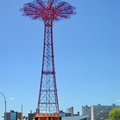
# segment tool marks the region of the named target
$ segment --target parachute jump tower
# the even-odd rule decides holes
[[[73,14],[75,14],[75,7],[71,6],[69,3],[58,0],[36,0],[32,2],[24,4],[23,8],[22,8],[19,10],[23,12],[23,16],[29,16],[31,19],[36,20],[42,20],[44,23],[44,43],[43,50],[42,69],[41,74],[40,89],[39,94],[37,107],[36,112],[35,120],[61,120],[61,118],[59,114],[59,108],[57,92],[56,80],[55,71],[54,57],[53,42],[53,25],[54,21],[58,21],[64,18],[71,18],[69,17]]]

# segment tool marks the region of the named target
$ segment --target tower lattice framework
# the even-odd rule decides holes
[[[53,41],[53,31],[52,29],[53,25],[53,21],[51,20],[49,20],[44,22],[44,42],[43,53],[42,70],[41,74],[40,91],[38,101],[38,105],[37,110],[38,108],[38,113],[59,113],[59,108],[57,92],[56,80],[55,69],[54,58]]]
[[[28,3],[26,3],[22,9],[20,9],[23,13],[24,16],[28,16],[32,19],[36,20],[40,20],[44,21],[44,42],[43,53],[42,68],[41,75],[40,88],[38,100],[37,110],[36,112],[37,114],[35,119],[38,120],[60,120],[59,113],[59,108],[57,92],[56,80],[55,69],[54,57],[53,42],[53,23],[54,21],[58,21],[65,18],[70,18],[70,15],[75,14],[76,14],[74,10],[75,8],[68,3],[63,1],[57,0],[35,0],[35,1]],[[46,116],[44,115],[45,113],[46,115]]]

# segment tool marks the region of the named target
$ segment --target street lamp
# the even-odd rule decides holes
[[[4,98],[5,105],[5,109],[4,120],[6,120],[6,100],[5,95],[1,92],[0,92]]]

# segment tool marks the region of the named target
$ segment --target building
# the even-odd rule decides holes
[[[22,113],[11,110],[11,111],[6,113],[6,120],[22,120]]]
[[[88,120],[86,119],[90,116],[86,115],[82,115],[84,116],[72,116],[66,117],[62,117],[62,120]]]
[[[89,118],[88,116],[87,120],[91,120],[91,107],[87,105],[86,106],[82,106],[82,115],[89,115]]]
[[[115,104],[109,105],[111,106],[106,105],[102,105],[98,104],[99,105],[95,105],[91,106],[91,120],[103,120],[108,118],[108,114],[110,110],[111,111],[113,108],[120,107],[120,106],[116,106]]]
[[[90,117],[89,116],[87,120],[103,120],[108,118],[108,114],[110,110],[111,111],[113,108],[120,107],[120,106],[116,106],[115,104],[109,105],[105,105],[97,104],[99,105],[94,105],[90,107],[86,105],[87,106],[82,106],[82,115],[89,115]]]
[[[66,113],[62,111],[60,111],[60,115],[61,117],[65,117],[66,115]]]
[[[35,113],[31,113],[33,112],[29,113],[28,114],[28,120],[34,120],[35,115],[37,114]]]
[[[66,109],[66,114],[67,116],[72,116],[74,114],[74,108],[72,107],[71,108],[68,108]],[[68,115],[67,114],[68,114]]]

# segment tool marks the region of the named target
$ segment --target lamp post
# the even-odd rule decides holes
[[[0,92],[4,98],[5,106],[5,111],[4,116],[4,120],[6,120],[6,100],[5,95],[1,92]]]

